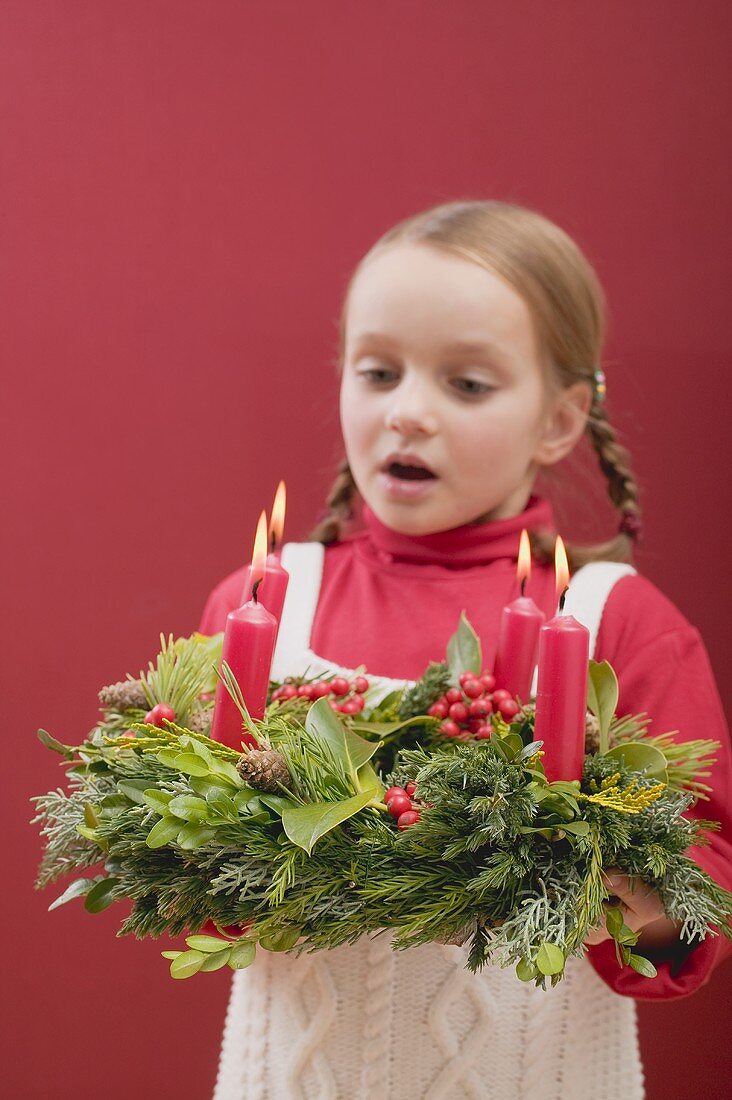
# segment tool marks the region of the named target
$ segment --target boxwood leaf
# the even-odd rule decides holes
[[[201,972],[211,972],[217,970],[228,964],[231,948],[227,946],[216,953],[211,953],[207,954],[200,968]]]
[[[167,812],[186,821],[197,822],[205,821],[209,814],[209,807],[205,800],[195,795],[180,794],[170,800],[167,808]]]
[[[115,899],[111,894],[118,881],[116,878],[106,877],[94,885],[86,895],[85,902],[85,907],[88,912],[93,913],[100,912],[109,906]]]
[[[153,849],[165,846],[174,840],[181,828],[181,819],[169,816],[164,816],[161,820],[157,822],[148,835],[146,839],[146,845]]]
[[[176,769],[182,773],[194,776],[204,776],[209,774],[210,770],[209,765],[199,756],[194,752],[185,752],[176,755],[173,764]]]
[[[206,953],[211,953],[220,951],[227,945],[225,940],[220,938],[203,934],[196,934],[186,937],[185,941],[188,947]]]
[[[649,978],[657,976],[657,971],[654,965],[646,957],[631,953],[628,961],[630,966],[640,974]]]
[[[216,836],[216,829],[203,825],[189,824],[180,829],[177,836],[177,842],[180,847],[185,850],[192,850],[208,843]]]
[[[161,791],[156,788],[148,788],[143,793],[143,799],[145,804],[150,808],[162,815],[166,814],[168,805],[173,797],[173,793]]]
[[[182,952],[171,962],[170,971],[172,977],[178,979],[184,979],[193,975],[199,971],[207,956],[201,952],[191,950],[191,951]]]
[[[516,966],[516,974],[520,981],[527,982],[533,980],[537,977],[539,972],[536,966],[528,960],[522,958]]]
[[[232,969],[243,969],[247,967],[254,961],[256,953],[256,946],[254,942],[250,940],[241,940],[230,949],[228,964]]]
[[[544,940],[536,956],[535,964],[539,971],[544,975],[551,975],[561,973],[565,964],[565,957],[563,951],[558,946]]]
[[[79,879],[70,884],[63,893],[52,902],[48,907],[48,911],[55,909],[68,902],[76,898],[84,896],[91,890],[94,885],[101,881],[105,881],[104,876],[98,876],[90,879],[86,878]]]

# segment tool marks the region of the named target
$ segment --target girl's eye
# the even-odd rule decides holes
[[[468,378],[458,379],[454,380],[458,383],[465,383],[468,388],[461,391],[465,396],[480,396],[493,390],[495,388]],[[393,375],[392,371],[379,368],[373,368],[360,371],[360,376],[367,378],[377,383],[386,380],[382,377],[375,376]]]

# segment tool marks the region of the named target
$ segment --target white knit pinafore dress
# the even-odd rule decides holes
[[[585,958],[569,958],[562,982],[545,991],[518,980],[513,969],[489,965],[476,975],[464,968],[468,948],[433,944],[392,952],[386,933],[329,950],[295,956],[258,950],[254,965],[234,974],[213,1100],[539,1100],[642,1100],[644,1093],[634,1000],[611,992]],[[324,549],[320,543],[290,543],[283,546],[282,561],[290,576],[272,671],[273,680],[292,675],[353,674],[324,660],[310,650],[310,635],[321,583]],[[590,628],[592,654],[603,605],[613,583],[633,568],[612,563],[594,563],[577,572],[568,591],[567,610]],[[370,676],[370,702],[411,681]]]

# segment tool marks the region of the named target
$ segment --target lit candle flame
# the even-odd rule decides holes
[[[517,566],[517,577],[520,583],[521,594],[524,594],[526,583],[530,576],[531,568],[531,550],[529,537],[527,529],[523,529],[520,538]]]
[[[555,567],[556,593],[559,600],[560,611],[564,604],[564,599],[569,579],[569,569],[565,547],[561,536],[557,535],[555,545]]]
[[[263,509],[259,518],[256,532],[251,566],[250,579],[252,586],[252,599],[257,602],[257,589],[264,578],[267,550],[267,528],[266,513]]]
[[[281,479],[277,488],[273,505],[269,531],[269,540],[270,552],[274,553],[275,549],[282,543],[286,508],[286,491],[285,482]]]

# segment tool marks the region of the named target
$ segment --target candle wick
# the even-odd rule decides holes
[[[274,554],[276,547],[276,537],[273,531],[270,537],[270,553]]]
[[[559,598],[559,612],[562,612],[564,609],[566,597],[568,591],[568,587],[565,587]]]
[[[525,596],[526,581],[526,577],[522,577],[520,583],[520,592],[521,598]]]
[[[257,591],[259,586],[261,583],[263,578],[259,577],[254,583],[252,589],[252,599],[255,604],[258,603]]]

